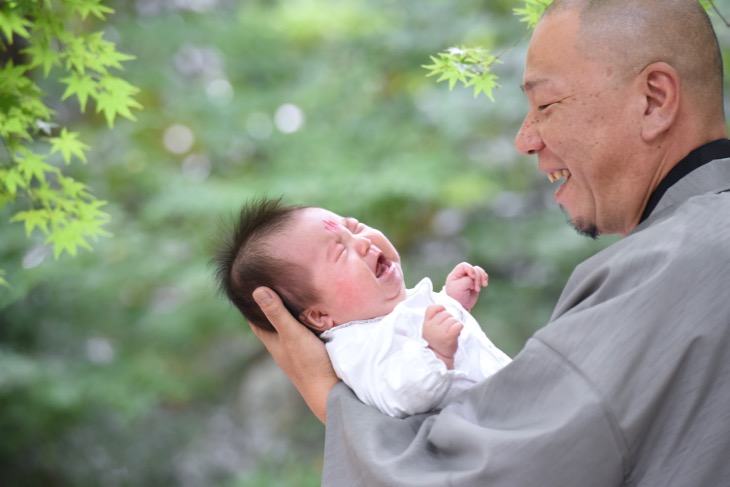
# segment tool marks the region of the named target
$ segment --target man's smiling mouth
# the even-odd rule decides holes
[[[547,176],[551,183],[553,183],[562,179],[565,178],[566,180],[570,178],[571,172],[567,169],[562,169],[548,173],[547,172]]]

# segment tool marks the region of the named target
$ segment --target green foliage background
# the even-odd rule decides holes
[[[535,169],[535,161],[518,155],[511,144],[527,105],[519,90],[527,28],[514,17],[512,1],[268,0],[135,1],[108,2],[116,11],[106,26],[106,38],[137,59],[125,64],[125,79],[139,88],[137,122],[118,120],[111,132],[103,118],[69,100],[55,107],[62,121],[84,136],[89,164],[69,167],[70,175],[86,183],[97,198],[107,201],[111,222],[104,227],[113,237],[100,239],[89,252],[57,260],[40,236],[27,240],[22,223],[10,223],[10,208],[0,211],[0,266],[12,287],[0,289],[0,484],[16,486],[318,486],[324,431],[277,370],[236,311],[215,294],[207,261],[221,219],[231,215],[249,196],[284,195],[288,202],[324,206],[381,228],[400,249],[409,285],[428,274],[438,283],[462,259],[486,268],[491,282],[474,312],[491,338],[511,355],[517,352],[527,337],[547,320],[561,287],[574,265],[609,242],[591,242],[574,235],[550,197],[554,189]],[[500,52],[517,44],[492,67],[501,85],[494,93],[495,104],[467,89],[434,83],[423,68],[433,54],[454,45],[477,45]],[[60,100],[65,87],[47,86]]]

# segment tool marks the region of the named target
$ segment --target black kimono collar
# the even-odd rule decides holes
[[[641,218],[640,222],[646,220],[655,208],[666,191],[677,182],[694,170],[714,160],[728,158],[730,158],[730,139],[719,139],[696,148],[671,169],[650,196]]]

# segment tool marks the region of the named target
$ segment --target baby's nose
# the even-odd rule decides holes
[[[369,252],[371,245],[372,247],[372,243],[369,238],[359,236],[353,236],[353,243],[354,247],[360,255],[365,255]]]

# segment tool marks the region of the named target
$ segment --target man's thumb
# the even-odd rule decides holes
[[[267,288],[263,287],[259,287],[253,291],[253,297],[257,304],[261,307],[268,306],[273,301],[274,297],[271,291]]]

